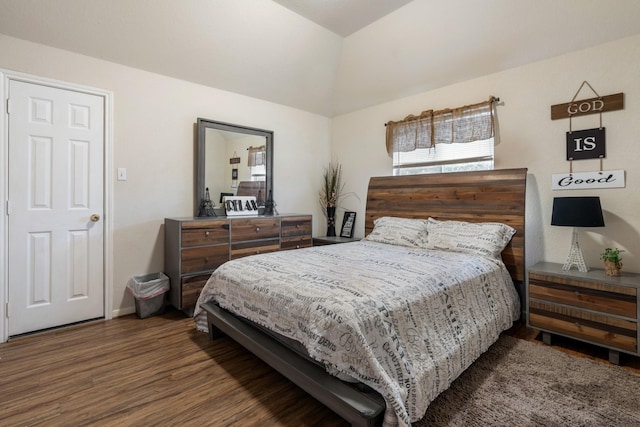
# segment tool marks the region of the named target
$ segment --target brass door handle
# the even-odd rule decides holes
[[[90,216],[90,220],[93,222],[98,222],[100,219],[100,215],[98,214],[93,214]]]

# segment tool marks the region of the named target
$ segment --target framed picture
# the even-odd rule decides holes
[[[343,217],[342,226],[341,230],[340,237],[353,238],[355,220],[356,216],[356,212],[346,211]]]
[[[235,194],[231,192],[221,192],[220,194],[219,203],[222,204],[224,203],[224,197],[233,197]]]

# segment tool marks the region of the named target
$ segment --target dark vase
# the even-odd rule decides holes
[[[326,208],[327,214],[327,236],[336,236],[335,225],[335,214],[336,208],[334,207],[328,207]]]

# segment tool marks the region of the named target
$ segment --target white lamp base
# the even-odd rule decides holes
[[[575,265],[580,272],[587,272],[588,269],[585,263],[581,249],[578,242],[578,232],[577,227],[573,227],[572,242],[570,251],[568,256],[562,268],[564,270],[569,270]]]

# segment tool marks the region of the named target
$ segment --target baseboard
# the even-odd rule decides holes
[[[132,307],[126,307],[121,309],[117,309],[112,311],[112,317],[114,318],[127,315],[134,314],[136,313],[135,306],[130,306]]]

